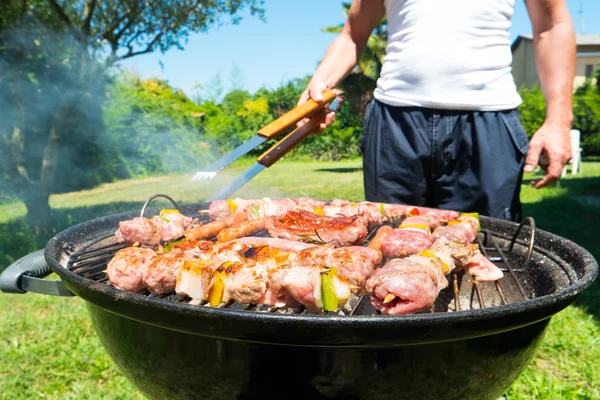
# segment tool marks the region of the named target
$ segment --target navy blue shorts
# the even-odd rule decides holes
[[[469,212],[478,212],[482,215],[508,220],[519,221],[522,217],[521,205],[519,196],[525,158],[528,148],[528,138],[521,124],[516,110],[490,112],[441,110],[413,107],[394,107],[374,100],[367,106],[361,148],[363,156],[365,200],[415,205]]]

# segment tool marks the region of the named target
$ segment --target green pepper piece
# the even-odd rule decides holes
[[[382,219],[384,216],[385,218],[384,211],[384,204],[382,203],[380,203],[379,210],[381,214]]]
[[[335,267],[327,271],[321,272],[321,294],[323,306],[323,311],[334,311],[338,309],[338,300],[335,286],[334,281],[334,277],[336,273]]]
[[[260,214],[258,210],[259,210],[258,206],[254,205],[251,205],[250,209],[253,214],[255,218],[260,219]]]
[[[172,242],[169,243],[163,248],[164,252],[170,252],[174,246],[185,242],[187,240],[186,238],[182,238],[182,239]]]

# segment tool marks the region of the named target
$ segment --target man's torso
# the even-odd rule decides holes
[[[511,72],[512,57],[508,31],[516,0],[385,0],[388,19],[389,37],[384,62],[374,95],[381,102],[396,106],[416,106],[432,108],[487,111],[513,109],[521,103]]]

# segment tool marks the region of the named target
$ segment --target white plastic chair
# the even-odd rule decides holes
[[[562,172],[562,177],[566,176],[567,172],[567,167],[570,163],[571,167],[571,172],[573,176],[582,171],[581,154],[582,149],[580,146],[580,130],[571,130],[570,134],[572,153],[572,158],[569,162],[564,168]]]

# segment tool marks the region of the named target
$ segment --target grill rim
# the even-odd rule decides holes
[[[561,303],[571,304],[580,293],[591,285],[598,275],[598,263],[586,249],[567,239],[536,227],[536,242],[534,249],[548,250],[562,260],[570,264],[554,250],[539,246],[539,237],[546,241],[559,243],[559,248],[565,251],[569,250],[575,257],[580,258],[583,273],[576,282],[551,294],[499,306],[473,309],[442,313],[426,313],[399,315],[302,315],[254,312],[198,306],[184,303],[169,302],[140,294],[127,292],[80,276],[68,270],[59,263],[64,246],[69,237],[84,236],[106,228],[107,224],[131,218],[140,214],[136,210],[104,216],[86,221],[70,227],[51,238],[45,247],[44,256],[49,267],[64,280],[66,285],[77,295],[87,300],[85,295],[81,295],[79,289],[84,288],[119,301],[124,301],[138,306],[154,308],[180,315],[222,320],[227,319],[238,321],[282,324],[287,325],[318,327],[370,327],[374,326],[397,327],[424,327],[437,324],[482,321],[507,317],[519,314],[532,312]],[[481,216],[482,225],[501,225],[506,233],[511,228],[516,231],[519,223]],[[182,212],[189,210],[193,213],[207,203],[181,204]],[[159,211],[159,207],[146,209],[148,211]]]

